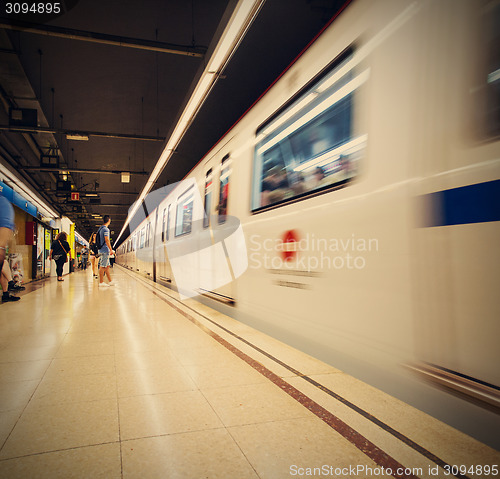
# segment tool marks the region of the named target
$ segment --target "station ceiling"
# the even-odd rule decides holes
[[[61,3],[64,12],[43,22],[29,15],[3,16],[0,20],[0,163],[14,170],[51,206],[74,221],[79,232],[87,237],[102,222],[96,215],[109,214],[112,218],[112,238],[116,239],[126,219],[128,210],[143,188],[162,151],[192,84],[207,58],[206,52],[217,40],[223,26],[236,4],[233,0],[67,0]],[[178,181],[197,163],[307,45],[344,4],[346,0],[267,0],[156,184],[155,188]],[[12,115],[19,119],[19,109],[37,110],[36,124],[21,131],[12,127]],[[73,192],[80,192],[80,201],[70,202],[70,193],[57,189],[64,185],[61,171],[47,169],[56,161],[65,170]],[[122,172],[130,172],[130,183],[122,183]],[[35,32],[20,22],[37,22]],[[124,46],[113,44],[118,39]]]

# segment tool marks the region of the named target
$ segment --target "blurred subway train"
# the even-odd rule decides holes
[[[377,387],[498,448],[500,397],[499,345],[500,331],[500,115],[500,10],[498,2],[461,0],[417,1],[391,0],[354,0],[341,12],[181,182],[162,190],[116,253],[118,263],[174,290],[181,298],[193,297]]]

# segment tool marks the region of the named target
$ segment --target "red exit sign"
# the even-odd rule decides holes
[[[72,192],[71,195],[71,201],[79,201],[80,199],[79,193],[77,192]]]

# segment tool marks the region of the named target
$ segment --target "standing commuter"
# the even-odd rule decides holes
[[[12,236],[15,227],[14,222],[14,213],[12,205],[10,203],[3,195],[2,189],[0,189],[0,273],[3,269],[4,261],[6,258],[7,245]],[[2,298],[2,302],[15,301],[21,300],[20,298],[12,295],[8,292],[9,287],[9,283],[5,275],[0,274],[0,284],[3,291]]]
[[[54,259],[56,263],[57,281],[64,281],[62,277],[63,269],[64,265],[68,259],[68,253],[71,260],[70,247],[67,241],[67,233],[62,232],[57,235],[56,239],[52,243],[49,255],[49,260]]]
[[[97,256],[95,250],[94,252],[94,248],[96,241],[96,235],[97,234],[93,233],[92,234],[89,241],[89,252],[91,265],[94,278],[98,279],[98,266],[96,262]]]
[[[99,229],[96,236],[96,242],[100,247],[98,251],[99,255],[99,287],[108,287],[114,285],[109,269],[110,269],[110,254],[114,254],[109,238],[110,231],[108,227],[111,221],[109,215],[105,215],[103,218],[103,225]],[[104,282],[104,275],[108,277],[109,284]]]
[[[82,269],[86,271],[88,260],[89,251],[86,246],[84,246],[81,251],[81,255]]]

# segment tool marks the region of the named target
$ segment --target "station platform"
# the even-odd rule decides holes
[[[117,285],[100,289],[90,270],[74,272],[59,283],[54,277],[25,291],[20,302],[0,304],[0,478],[212,478],[369,477],[498,477],[484,468],[499,463],[499,452],[333,367],[192,300],[180,302],[173,292],[116,265],[111,272]]]

